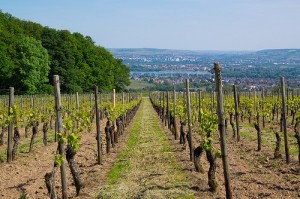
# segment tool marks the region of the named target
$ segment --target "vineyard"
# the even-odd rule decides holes
[[[274,92],[264,89],[260,91],[239,92],[236,85],[232,85],[232,92],[223,92],[219,63],[215,63],[215,91],[210,93],[204,92],[196,88],[189,88],[189,79],[186,80],[186,88],[184,92],[176,92],[176,87],[171,91],[149,93],[150,100],[139,93],[99,93],[98,87],[94,86],[94,93],[86,94],[60,94],[60,85],[58,76],[54,77],[54,95],[14,95],[14,88],[10,88],[0,99],[0,160],[1,171],[0,198],[94,198],[258,198],[300,198],[300,115],[299,111],[300,101],[299,90],[286,88],[284,77],[277,81],[282,89]]]
[[[1,177],[2,181],[0,186],[1,192],[1,198],[33,198],[57,198],[57,192],[56,187],[58,185],[63,198],[67,198],[67,194],[71,186],[71,180],[75,186],[75,193],[68,194],[72,196],[79,195],[83,187],[80,169],[78,167],[87,167],[87,164],[104,165],[109,162],[110,155],[118,150],[119,140],[127,132],[126,128],[134,116],[139,106],[141,99],[140,94],[114,94],[101,94],[98,97],[98,89],[96,86],[94,94],[78,95],[60,95],[59,86],[59,80],[56,80],[56,96],[47,95],[35,96],[13,96],[14,88],[9,88],[10,93],[9,97],[3,96],[1,100],[0,119],[1,132],[0,139],[0,159],[2,167]],[[17,179],[26,181],[21,183],[16,186],[12,183],[20,183],[12,180],[13,176],[24,173],[27,179]],[[27,191],[26,186],[31,184],[39,184],[37,188],[44,190],[40,191],[36,190]],[[56,174],[60,168],[61,178]],[[66,171],[67,164],[70,176]],[[108,162],[103,163],[104,157]],[[79,162],[75,161],[78,155]],[[40,171],[48,171],[43,173]]]
[[[178,140],[184,152],[188,147],[189,160],[194,163],[194,172],[207,173],[208,190],[214,194],[222,183],[226,193],[226,198],[260,198],[265,197],[270,198],[300,197],[300,167],[300,134],[299,130],[300,116],[298,111],[299,105],[299,92],[285,88],[284,78],[280,78],[281,90],[276,93],[265,90],[248,92],[238,92],[234,84],[231,93],[223,93],[219,64],[215,63],[216,92],[208,93],[199,91],[190,92],[188,78],[186,82],[186,91],[182,93],[176,93],[175,89],[169,92],[155,93],[151,94],[151,101],[157,113],[166,127],[172,134],[174,140]],[[223,179],[215,176],[218,169],[223,170]],[[205,153],[208,162],[204,169],[202,157]],[[222,168],[217,160],[222,159]],[[276,178],[272,177],[271,173],[276,173]],[[257,191],[259,192],[257,196],[252,195]],[[203,188],[198,185],[197,190]],[[287,175],[281,178],[285,180],[280,179],[282,175]],[[232,189],[231,183],[234,184]]]

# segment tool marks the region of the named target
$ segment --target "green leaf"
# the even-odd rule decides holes
[[[60,166],[62,165],[63,161],[64,161],[63,156],[59,155],[61,154],[56,154],[55,157],[55,165]]]

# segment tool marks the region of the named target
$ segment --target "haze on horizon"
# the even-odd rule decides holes
[[[96,43],[106,48],[151,48],[197,50],[228,50],[232,51],[293,48],[300,48],[300,28],[299,24],[300,14],[300,0],[228,0],[224,1],[216,0],[153,0],[149,1],[129,0],[91,0],[87,1],[73,0],[54,0],[50,1],[30,0],[16,0],[14,1],[2,1],[0,9],[18,18],[35,22],[57,29],[65,29],[91,36]]]

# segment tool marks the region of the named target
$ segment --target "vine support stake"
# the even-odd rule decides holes
[[[76,92],[76,108],[78,111],[79,107],[79,99],[78,92]]]
[[[174,135],[176,141],[178,137],[178,135],[176,121],[176,95],[175,84],[173,87],[173,105],[174,119],[173,123],[174,129]]]
[[[286,92],[286,102],[290,101],[289,100],[289,87],[290,86],[286,85],[286,90],[285,88]],[[286,109],[286,113],[290,112],[289,111],[289,107],[287,105]],[[287,118],[287,115],[286,116]]]
[[[168,126],[168,129],[170,129],[170,117],[169,102],[169,93],[167,90],[166,95],[166,101],[167,99],[166,106],[166,121],[165,126]]]
[[[191,102],[190,98],[189,83],[189,79],[186,79],[186,92],[187,108],[188,124],[188,137],[189,141],[188,139],[190,150],[190,161],[194,161],[194,149],[192,139],[192,134],[191,117],[191,104],[190,106]]]
[[[165,94],[163,91],[162,96],[162,100],[163,98],[162,103],[162,122],[166,121],[165,120],[165,116],[164,118],[165,110],[164,112],[165,108]]]
[[[236,122],[237,136],[237,140],[239,143],[240,139],[240,135],[239,120],[239,116],[238,105],[239,107],[238,103],[238,100],[236,88],[236,85],[233,85],[234,98],[235,108],[235,118]]]
[[[265,90],[263,86],[262,88],[262,94],[261,92],[262,102],[261,106],[262,112],[262,116],[263,128],[265,128],[265,121],[264,106],[264,102]]]
[[[254,110],[256,113],[256,90],[254,90]]]
[[[123,114],[122,118],[122,122],[124,126],[125,128],[126,126],[126,121],[125,123],[126,119],[126,114]],[[123,91],[122,93],[122,102],[123,106],[125,102],[125,96]]]
[[[199,90],[198,95],[198,122],[201,122],[201,117],[202,119],[201,113],[202,115],[201,110],[201,90]]]
[[[116,106],[116,93],[115,89],[113,89],[112,98],[113,108],[117,107]],[[114,129],[116,132],[116,121],[112,121],[114,125]]]
[[[90,104],[90,108],[93,109],[92,100],[92,92],[89,96]]]
[[[14,121],[12,120],[9,121],[8,132],[8,142],[7,146],[8,144],[7,151],[7,161],[8,163],[12,162],[12,151],[13,147],[12,142],[13,126]],[[8,114],[10,117],[12,113],[10,111],[11,107],[12,109],[14,105],[14,87],[10,87],[9,90],[9,103],[8,110]]]
[[[288,141],[287,130],[286,115],[287,111],[286,110],[286,105],[285,90],[286,92],[285,88],[285,84],[284,77],[281,77],[280,79],[281,83],[281,87],[282,101],[282,109],[283,125],[284,137],[285,149],[286,159],[286,163],[289,164],[290,162],[289,148]]]
[[[97,133],[96,137],[97,141],[97,152],[98,150],[97,162],[99,165],[102,164],[102,153],[101,138],[100,125],[100,121],[98,105],[98,86],[95,85],[94,87],[95,101],[96,123],[96,129]]]
[[[218,128],[220,135],[220,144],[222,156],[223,170],[225,182],[226,196],[227,199],[231,199],[232,197],[232,193],[230,183],[230,177],[229,170],[228,157],[226,143],[226,136],[225,121],[223,103],[222,83],[221,72],[221,68],[219,63],[214,63],[215,77],[216,81],[217,97],[217,104],[218,124]]]
[[[112,100],[114,109],[115,108],[116,100],[116,96],[115,89],[113,89],[113,93]]]
[[[61,137],[62,137],[61,133],[63,132],[62,119],[62,108],[60,91],[59,76],[54,74],[53,79],[55,98],[55,108],[57,121],[58,133],[59,140],[58,141],[59,154],[63,157],[65,156],[64,147],[64,143]],[[62,199],[66,199],[68,198],[67,189],[67,182],[66,173],[65,162],[65,158],[63,158],[63,161],[61,162],[60,169],[61,173],[62,193]]]

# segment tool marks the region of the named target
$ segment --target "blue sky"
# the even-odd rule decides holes
[[[22,19],[33,21],[57,29],[65,29],[91,36],[97,44],[109,48],[156,48],[202,50],[256,50],[276,48],[300,48],[300,0],[294,0],[88,0],[84,1],[80,0],[1,0],[0,9]]]

